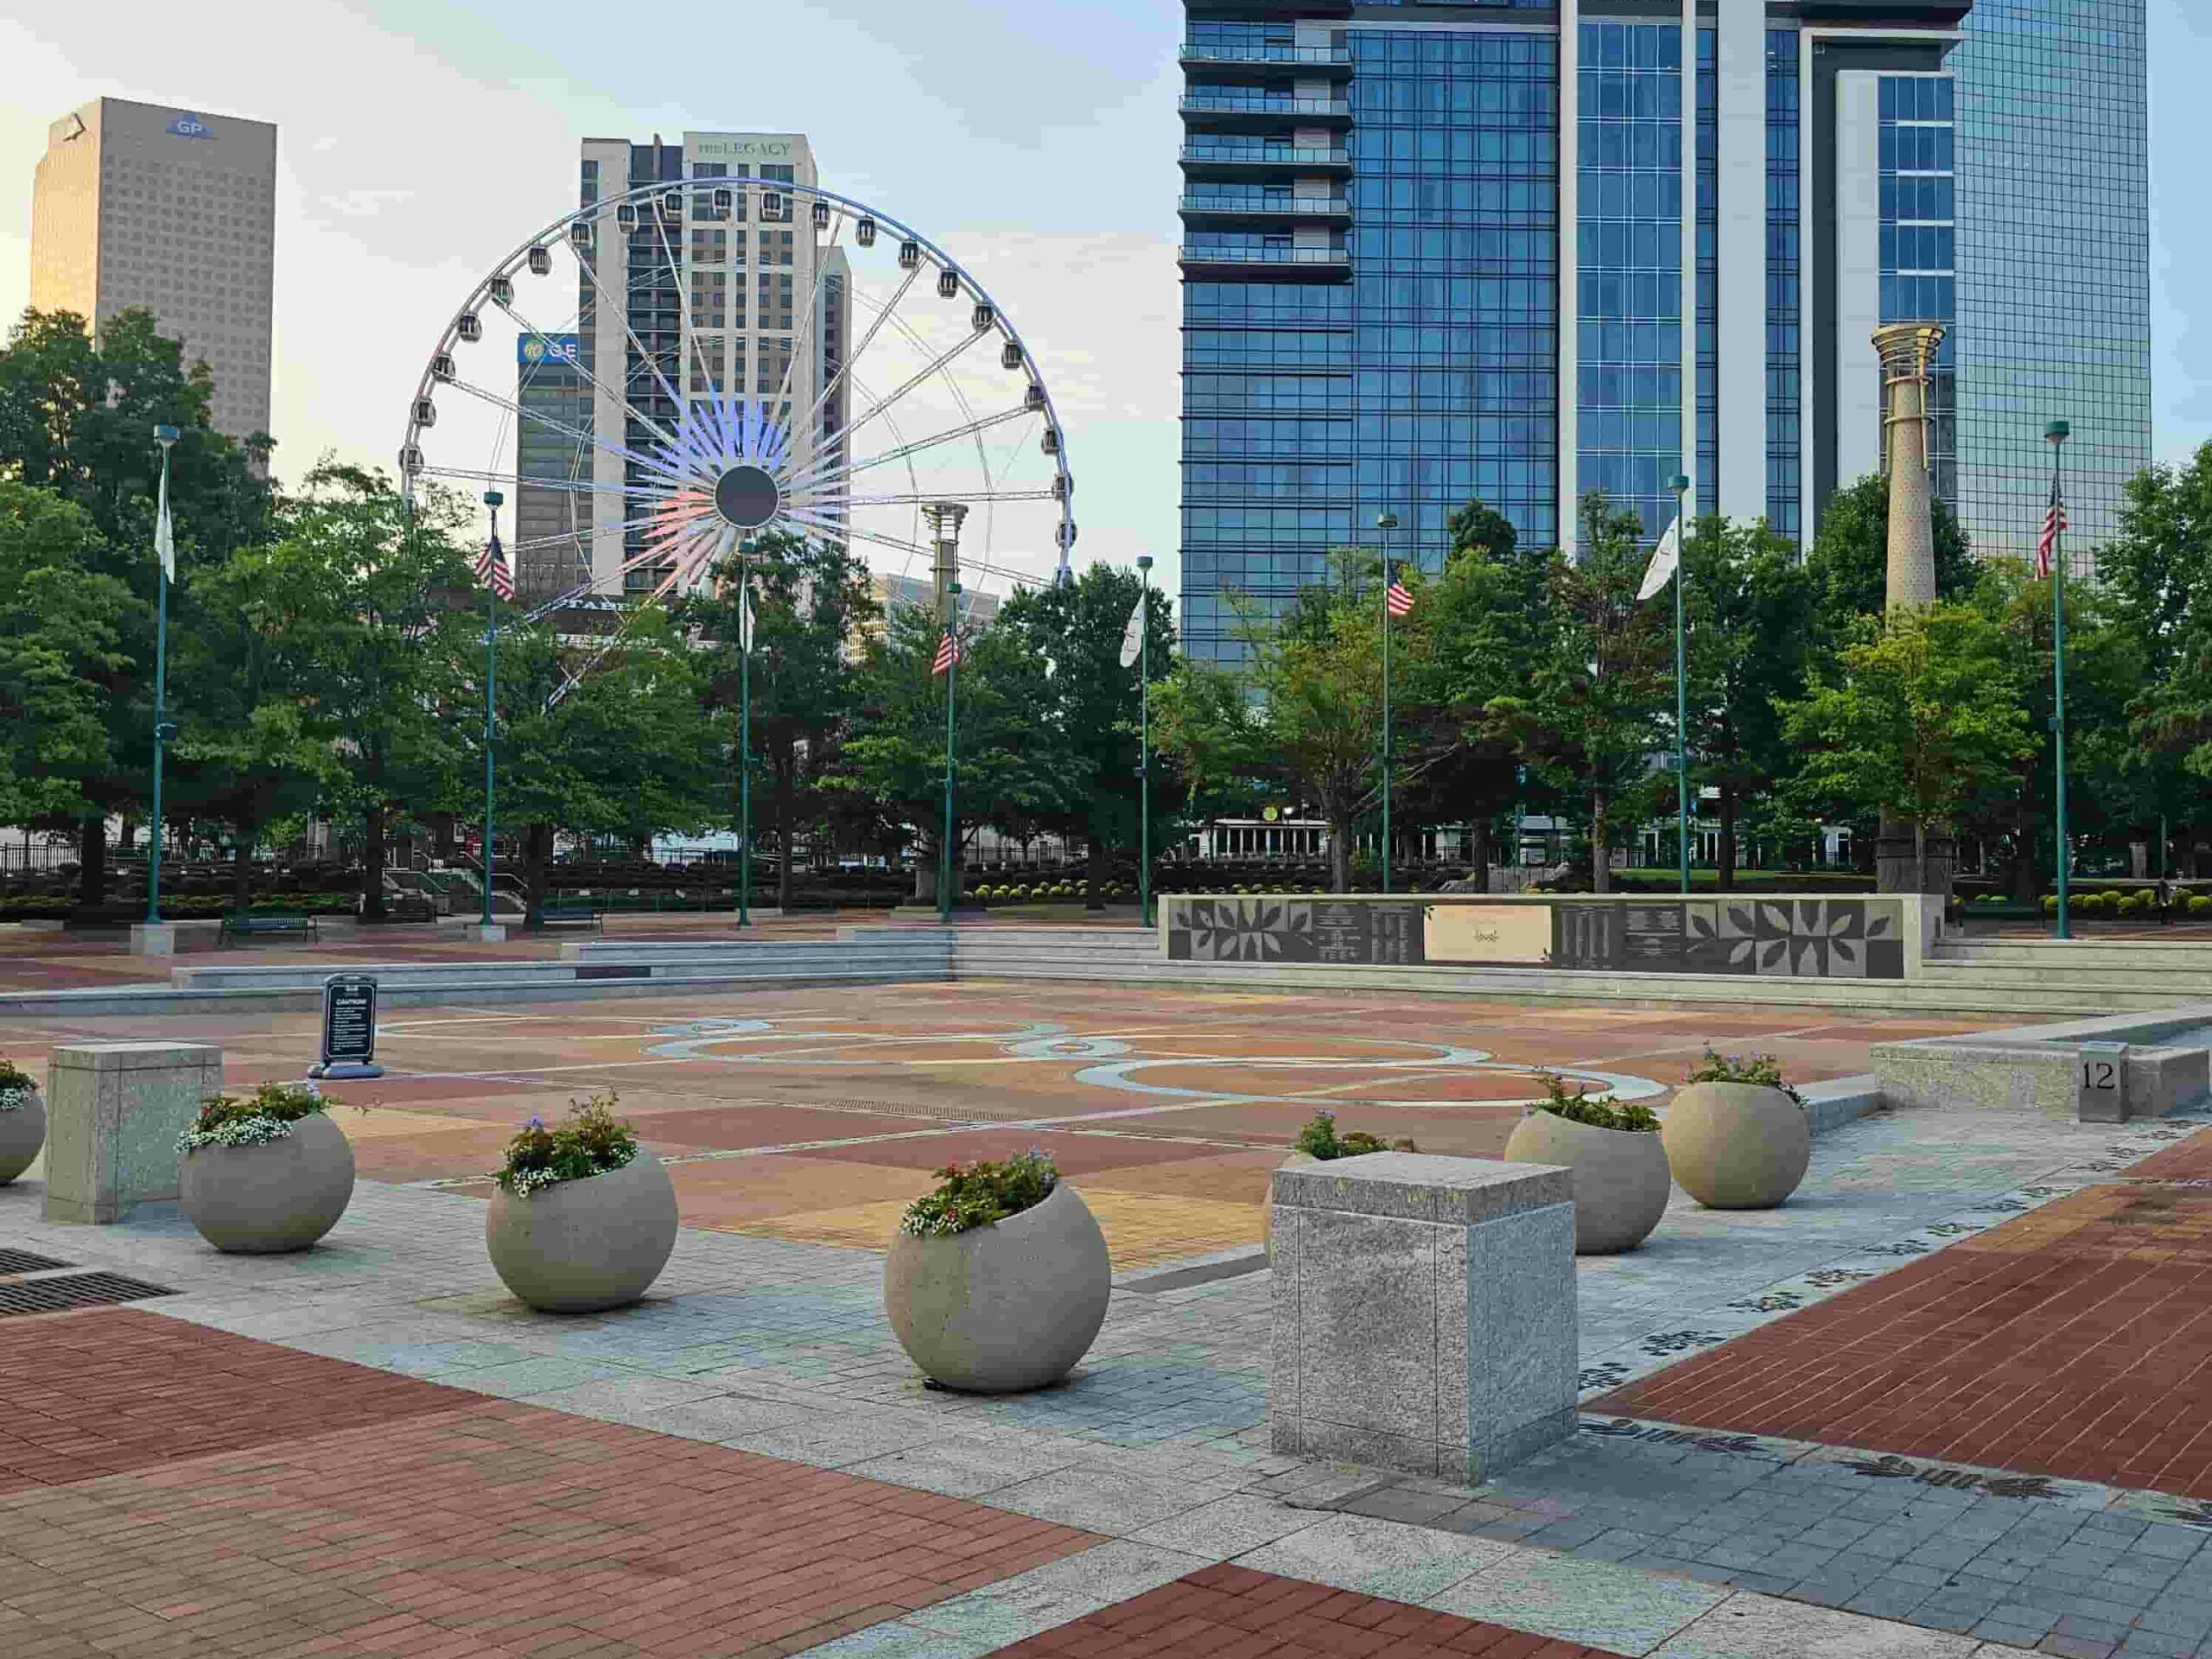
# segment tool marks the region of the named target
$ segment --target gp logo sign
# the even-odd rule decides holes
[[[213,136],[213,129],[206,121],[198,116],[188,113],[178,113],[172,118],[166,129],[168,134],[194,139],[211,139]]]

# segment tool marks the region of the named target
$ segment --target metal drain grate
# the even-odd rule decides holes
[[[176,1294],[170,1289],[111,1273],[94,1272],[0,1285],[0,1317],[44,1313],[127,1302]]]
[[[0,1276],[4,1276],[65,1268],[73,1264],[29,1251],[10,1248],[0,1248]]]

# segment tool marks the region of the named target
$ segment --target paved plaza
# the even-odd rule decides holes
[[[2008,1110],[1876,1112],[1818,1137],[1807,1183],[1780,1211],[1707,1212],[1681,1193],[1643,1249],[1578,1264],[1583,1432],[1481,1488],[1276,1456],[1265,1426],[1271,1282],[1259,1244],[1268,1173],[1313,1110],[1440,1152],[1494,1156],[1544,1065],[1663,1105],[1704,1046],[1776,1052],[1804,1081],[1859,1074],[1870,1043],[1972,1028],[1967,1023],[1140,989],[968,982],[391,1012],[379,1046],[388,1077],[338,1089],[364,1179],[324,1246],[299,1257],[222,1256],[161,1210],[100,1230],[43,1224],[36,1175],[0,1192],[1,1288],[102,1269],[159,1291],[123,1306],[0,1323],[0,1654],[357,1654],[977,1656],[990,1654],[1895,1656],[2212,1654],[2206,1199],[2212,1116],[2098,1127]],[[1105,1225],[1118,1286],[1100,1339],[1070,1382],[1029,1395],[978,1399],[926,1388],[881,1318],[880,1251],[936,1166],[1033,1146],[1049,1149]],[[521,1118],[610,1089],[673,1170],[686,1229],[653,1295],[634,1310],[565,1319],[528,1314],[499,1286],[482,1251],[484,1173]],[[10,1025],[0,1049],[29,1067],[55,1041],[124,1035],[220,1042],[232,1084],[298,1076],[315,1041],[311,1014]]]

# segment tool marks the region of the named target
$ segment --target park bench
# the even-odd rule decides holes
[[[262,936],[302,936],[320,942],[316,919],[308,915],[258,915],[232,913],[224,915],[219,931],[218,944]]]
[[[603,913],[587,900],[547,902],[541,906],[537,912],[537,925],[542,928],[569,926],[586,927],[603,933]]]

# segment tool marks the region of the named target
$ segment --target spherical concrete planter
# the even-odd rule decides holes
[[[1618,1254],[1637,1248],[1658,1224],[1667,1207],[1672,1187],[1667,1154],[1658,1133],[1605,1128],[1573,1121],[1543,1109],[1525,1115],[1510,1135],[1503,1155],[1506,1160],[1569,1167],[1573,1173],[1577,1255]]]
[[[1662,1135],[1675,1181],[1706,1207],[1719,1209],[1764,1209],[1782,1205],[1802,1182],[1809,1161],[1809,1128],[1806,1112],[1782,1090],[1743,1083],[1699,1083],[1681,1089],[1665,1113]]]
[[[667,1171],[655,1156],[641,1150],[628,1166],[594,1176],[547,1185],[525,1197],[495,1190],[488,1205],[485,1227],[487,1252],[499,1277],[520,1300],[543,1313],[586,1313],[627,1306],[639,1301],[660,1274],[673,1249],[678,1226],[677,1200]]]
[[[180,1206],[205,1239],[220,1251],[244,1254],[286,1253],[307,1249],[330,1230],[348,1207],[355,1180],[354,1159],[344,1134],[326,1115],[317,1114],[292,1122],[289,1135],[262,1144],[201,1147],[184,1153],[180,1174]]]
[[[1088,1351],[1103,1324],[1110,1294],[1111,1267],[1102,1231],[1079,1194],[1063,1179],[1041,1204],[1001,1221],[949,1236],[895,1236],[886,1265],[884,1291],[887,1315],[904,1350],[925,1374],[947,1388],[987,1395],[1040,1388],[1065,1376]]]
[[[43,1146],[47,1128],[47,1119],[42,1095],[33,1089],[26,1103],[13,1109],[0,1111],[0,1186],[14,1181],[36,1160]]]

